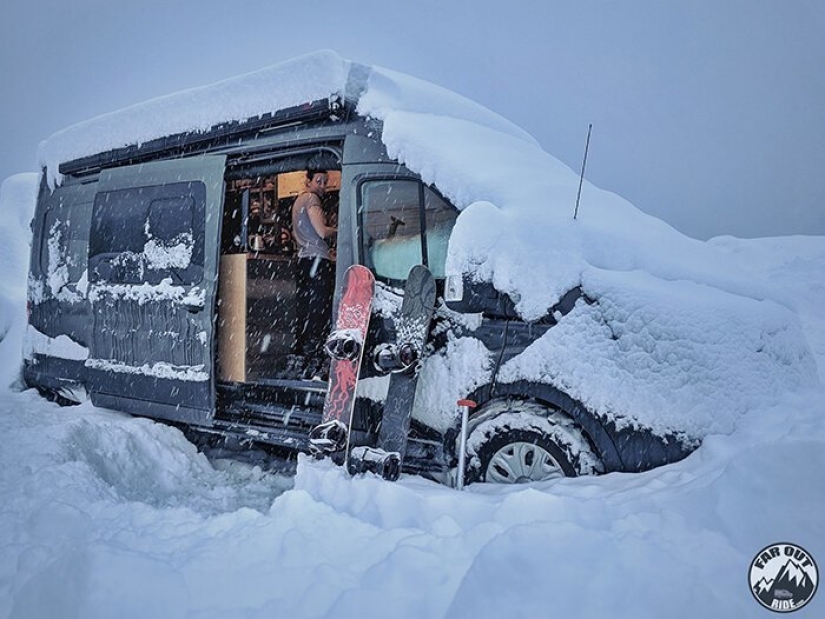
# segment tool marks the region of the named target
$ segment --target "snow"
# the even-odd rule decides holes
[[[493,370],[493,362],[492,355],[479,340],[471,337],[451,337],[444,350],[427,357],[422,367],[417,385],[413,416],[431,427],[443,432],[450,428],[453,423],[456,408],[455,403],[489,381]]]
[[[28,173],[15,175],[4,180],[0,186],[0,266],[0,271],[3,275],[0,279],[0,345],[5,338],[20,341],[26,328],[26,293],[29,279],[25,275],[28,271],[31,234],[29,230],[29,223],[33,216],[40,178],[39,174]],[[7,385],[16,377],[19,369],[13,361],[17,355],[17,349],[6,353],[2,358],[12,362],[0,364],[0,384]]]
[[[503,366],[499,380],[506,383],[521,380],[550,380],[591,409],[617,421],[617,426],[649,427],[661,435],[682,434],[689,440],[710,433],[730,433],[741,413],[777,399],[783,392],[807,386],[815,382],[816,368],[800,326],[783,307],[772,301],[763,301],[727,294],[707,285],[661,280],[641,271],[615,273],[593,269],[583,279],[585,293],[598,290],[599,303],[593,306],[580,301],[569,315],[524,352]]]
[[[11,177],[0,191],[0,496],[0,617],[352,617],[493,617],[503,616],[640,617],[752,616],[760,611],[747,586],[747,568],[758,550],[777,541],[795,541],[822,563],[825,556],[825,489],[820,478],[825,466],[825,315],[825,237],[742,240],[725,237],[706,243],[688,239],[614,195],[585,183],[578,220],[571,219],[579,178],[511,123],[446,91],[384,69],[367,69],[325,51],[213,86],[159,99],[61,131],[41,145],[40,157],[53,184],[59,162],[178,131],[201,131],[216,123],[365,87],[358,110],[383,120],[386,148],[462,208],[449,249],[448,272],[468,271],[510,294],[524,318],[540,317],[571,287],[580,285],[593,304],[582,302],[502,372],[507,380],[540,377],[556,383],[597,411],[623,422],[704,439],[687,460],[640,474],[610,474],[511,487],[471,485],[464,493],[409,475],[393,485],[370,475],[353,478],[330,463],[301,458],[293,475],[227,460],[207,460],[174,428],[84,405],[62,409],[21,388],[19,373],[24,338],[29,226],[39,176]],[[437,426],[446,424],[445,410],[489,377],[494,359],[471,332],[450,339],[447,354],[432,355],[422,368],[416,415]],[[151,289],[91,291],[125,295],[176,297],[180,292],[167,282]],[[823,602],[818,596],[798,616],[818,616]],[[376,381],[367,391],[378,393],[387,381]]]
[[[281,108],[290,107],[344,93],[350,64],[331,52],[318,52],[250,74],[236,77],[205,87],[196,88],[138,104],[124,111],[107,114],[73,126],[56,133],[39,145],[38,156],[41,164],[46,168],[50,185],[59,181],[59,163],[108,150],[148,141],[165,135],[186,132],[201,132],[225,121],[251,118]]]
[[[99,301],[105,298],[136,301],[140,306],[155,301],[172,301],[189,304],[195,307],[203,307],[205,303],[205,289],[197,287],[175,286],[170,276],[153,285],[145,283],[137,285],[111,284],[94,284],[89,291],[89,299],[93,301]]]
[[[209,380],[210,375],[205,369],[203,365],[189,366],[178,366],[164,362],[158,362],[151,364],[144,364],[140,366],[129,365],[101,359],[88,359],[85,363],[86,367],[101,371],[174,379],[178,380],[203,382]]]
[[[194,247],[194,239],[190,233],[182,234],[173,241],[166,242],[150,239],[143,248],[147,261],[147,268],[157,270],[165,270],[171,268],[186,269],[191,263],[192,254]]]
[[[26,328],[26,336],[24,340],[23,355],[24,359],[33,359],[33,354],[42,354],[62,359],[81,360],[86,360],[89,356],[89,350],[65,335],[61,335],[55,338],[51,338],[40,332],[29,324]]]

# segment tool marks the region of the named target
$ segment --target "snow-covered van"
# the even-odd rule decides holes
[[[90,399],[94,405],[174,423],[202,438],[299,452],[308,448],[308,431],[320,422],[326,383],[298,378],[288,370],[301,317],[296,314],[295,248],[289,212],[309,168],[330,171],[324,211],[337,228],[337,280],[351,264],[366,264],[376,277],[376,296],[354,417],[353,445],[375,444],[389,378],[374,367],[371,350],[393,338],[405,276],[415,264],[427,265],[437,279],[439,301],[419,379],[405,469],[449,481],[457,466],[458,398],[477,401],[469,426],[467,474],[471,481],[516,482],[611,471],[639,471],[684,458],[708,432],[725,430],[748,397],[732,402],[724,394],[752,384],[752,375],[771,377],[752,396],[808,380],[810,356],[790,314],[776,302],[769,306],[734,274],[721,274],[709,249],[645,215],[617,197],[585,184],[580,217],[571,218],[578,178],[517,126],[454,93],[394,72],[347,61],[330,52],[319,52],[252,74],[154,100],[68,128],[41,143],[42,182],[34,218],[24,376],[27,384],[64,404]],[[268,205],[270,233],[264,240],[250,220],[254,204]],[[715,336],[729,331],[739,334],[720,349]]]

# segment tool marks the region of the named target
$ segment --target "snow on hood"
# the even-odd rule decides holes
[[[545,151],[528,134],[500,116],[446,89],[382,68],[361,66],[325,50],[236,78],[156,99],[76,125],[56,134],[41,144],[39,156],[52,181],[61,162],[174,133],[205,130],[222,122],[243,119],[339,94],[357,103],[357,112],[383,122],[382,138],[390,155],[434,185],[462,211],[452,235],[447,260],[447,275],[467,273],[509,295],[526,321],[540,318],[569,290],[579,285],[596,305],[588,310],[581,306],[570,316],[584,332],[572,338],[553,328],[522,359],[505,370],[513,381],[522,378],[546,380],[587,402],[594,411],[669,432],[681,426],[675,420],[689,418],[705,420],[690,430],[693,435],[729,430],[734,416],[763,397],[770,402],[778,392],[817,383],[815,365],[799,321],[787,307],[789,301],[758,274],[739,265],[723,247],[688,238],[614,194],[584,182],[578,218],[573,218],[579,175]],[[562,354],[550,354],[560,339],[576,345]],[[613,344],[595,343],[606,334]],[[657,322],[655,313],[667,318]]]

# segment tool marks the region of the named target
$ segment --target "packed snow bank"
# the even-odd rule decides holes
[[[59,409],[29,393],[7,393],[0,403],[0,424],[5,446],[0,452],[0,545],[0,618],[65,617],[204,617],[437,617],[542,616],[551,611],[573,617],[704,616],[750,616],[758,611],[747,585],[747,565],[764,545],[785,539],[799,543],[817,559],[825,554],[825,525],[820,518],[825,498],[818,476],[825,464],[825,428],[821,390],[787,397],[781,406],[748,414],[748,422],[731,435],[711,437],[688,460],[639,475],[616,474],[511,487],[472,485],[463,494],[419,478],[404,477],[394,485],[371,475],[352,478],[331,463],[302,458],[293,479],[241,465],[213,467],[175,429],[90,407]]]
[[[759,277],[764,277],[790,307],[796,310],[805,328],[807,339],[818,361],[820,381],[825,382],[825,336],[825,332],[815,328],[825,305],[825,236],[797,236],[751,239],[742,239],[726,236],[710,239],[709,244],[725,251],[745,270]]]
[[[31,237],[30,224],[34,211],[39,185],[40,175],[35,173],[24,173],[12,176],[4,180],[0,186],[0,264],[3,268],[4,275],[0,281],[0,293],[5,297],[25,300],[28,263]]]
[[[5,180],[0,187],[0,273],[4,274],[0,280],[0,358],[10,361],[0,365],[0,387],[5,387],[18,378],[25,322],[27,277],[31,235],[29,224],[33,215],[39,184],[40,174],[29,173],[14,175]]]

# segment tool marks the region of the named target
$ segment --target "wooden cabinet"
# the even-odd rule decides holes
[[[287,257],[245,253],[221,256],[217,314],[218,346],[217,363],[219,381],[252,382],[261,378],[273,378],[286,361],[286,357],[294,347],[295,335],[295,262]]]

